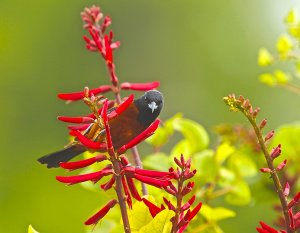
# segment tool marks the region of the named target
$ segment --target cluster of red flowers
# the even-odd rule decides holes
[[[165,190],[180,199],[179,206],[175,207],[165,198],[165,202],[170,210],[171,208],[176,214],[172,220],[173,224],[174,232],[182,232],[199,211],[201,207],[201,202],[192,210],[189,209],[195,200],[195,195],[185,204],[182,204],[182,198],[191,191],[194,185],[193,181],[184,186],[182,182],[193,177],[196,171],[190,171],[190,160],[185,161],[182,155],[180,160],[174,159],[180,169],[175,170],[171,168],[170,170],[166,172],[147,170],[130,165],[127,158],[124,153],[129,149],[133,147],[153,134],[158,127],[160,122],[159,120],[154,121],[149,127],[136,137],[116,150],[113,145],[109,123],[111,119],[117,117],[125,111],[132,103],[134,99],[133,94],[121,101],[120,91],[128,89],[142,91],[150,90],[159,86],[159,82],[143,83],[131,83],[125,82],[120,84],[116,75],[113,57],[113,50],[120,46],[120,42],[114,42],[112,30],[106,35],[107,28],[111,24],[111,20],[109,16],[104,17],[99,7],[93,6],[90,8],[86,8],[81,14],[84,23],[84,28],[87,29],[91,37],[83,36],[88,50],[94,52],[99,52],[106,63],[109,72],[111,85],[104,85],[90,90],[86,87],[83,91],[70,93],[64,93],[58,94],[59,98],[70,102],[78,100],[82,100],[89,106],[92,111],[89,115],[77,117],[61,116],[57,119],[73,124],[68,126],[71,135],[75,137],[77,141],[93,152],[99,152],[106,151],[108,154],[99,154],[90,158],[73,162],[64,162],[60,163],[60,167],[70,171],[87,167],[95,163],[109,160],[111,163],[102,169],[91,173],[69,176],[57,176],[56,179],[61,182],[71,185],[87,181],[98,182],[105,176],[111,176],[107,182],[100,185],[103,190],[108,190],[115,186],[118,197],[118,200],[114,199],[109,201],[105,206],[85,222],[86,225],[94,225],[100,220],[119,202],[121,210],[125,232],[130,232],[128,223],[123,213],[126,208],[125,200],[129,208],[132,208],[132,197],[138,201],[144,201],[148,206],[153,217],[158,213],[158,210],[154,211],[150,202],[142,198],[137,190],[134,179],[146,184]],[[106,136],[105,142],[98,142],[91,140],[82,133],[94,122],[102,125],[105,130]],[[109,91],[113,91],[116,98],[115,100],[107,100],[102,94]],[[171,182],[172,179],[178,180],[178,185],[177,189]],[[109,109],[114,106],[117,108]]]
[[[270,174],[270,176],[273,180],[276,191],[280,200],[281,205],[281,209],[284,215],[284,219],[282,218],[284,224],[281,224],[287,229],[278,231],[273,228],[262,222],[260,223],[261,227],[256,228],[258,232],[263,233],[273,233],[288,232],[286,233],[294,232],[298,229],[300,229],[300,212],[293,214],[293,207],[297,204],[300,199],[300,192],[297,193],[290,202],[287,202],[287,199],[290,193],[290,185],[287,181],[284,188],[280,181],[277,173],[281,171],[287,164],[287,160],[282,161],[275,167],[273,161],[281,155],[281,143],[269,152],[267,148],[266,144],[274,135],[274,129],[267,133],[265,137],[263,137],[262,132],[267,123],[266,119],[262,120],[259,126],[256,122],[256,118],[260,110],[259,108],[254,109],[251,104],[249,100],[244,98],[243,96],[239,96],[237,99],[234,94],[232,94],[224,98],[225,103],[230,106],[231,110],[236,111],[241,111],[247,118],[252,125],[255,132],[261,149],[264,154],[268,167],[260,168],[261,172]]]
[[[195,174],[197,170],[190,170],[191,162],[189,158],[186,162],[182,154],[179,160],[175,156],[174,160],[178,167],[176,170],[170,167],[169,171],[177,182],[177,188],[172,182],[169,186],[165,186],[164,189],[170,194],[177,198],[177,206],[174,206],[168,198],[163,198],[164,201],[168,209],[174,211],[175,215],[171,220],[172,224],[172,232],[180,233],[184,231],[190,222],[197,214],[200,210],[202,205],[201,201],[192,211],[191,207],[195,200],[195,195],[193,195],[184,205],[183,201],[183,197],[188,194],[192,190],[194,186],[194,182],[188,182],[185,186],[184,183],[185,181],[192,178]],[[148,200],[143,198],[143,201],[148,207],[152,216],[154,217],[160,212],[166,208],[163,204],[159,207],[152,203]]]

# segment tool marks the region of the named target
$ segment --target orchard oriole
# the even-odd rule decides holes
[[[115,149],[117,149],[126,144],[146,129],[157,118],[161,111],[163,106],[163,96],[159,91],[153,90],[147,92],[139,98],[135,100],[129,105],[127,109],[118,116],[109,120],[109,126],[110,126],[112,142]],[[42,164],[47,164],[47,168],[59,167],[60,162],[66,162],[78,155],[88,150],[88,149],[77,141],[74,141],[71,145],[62,150],[46,155],[37,160]],[[84,133],[84,136],[92,140],[99,142],[105,142],[105,129],[99,127],[99,124],[95,122],[88,127]]]

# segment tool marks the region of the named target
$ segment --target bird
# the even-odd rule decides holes
[[[164,99],[162,93],[156,90],[151,90],[146,92],[141,96],[133,101],[124,112],[122,112],[119,116],[109,119],[108,123],[110,127],[111,136],[113,147],[117,149],[126,144],[150,126],[156,119],[159,115],[164,105]],[[59,167],[61,162],[66,162],[81,154],[89,149],[74,139],[74,141],[61,150],[51,153],[39,158],[38,162],[42,164],[46,164],[48,168],[55,168]],[[97,122],[92,122],[82,135],[92,140],[98,142],[105,142],[106,139],[105,134],[105,129],[100,127]],[[110,108],[108,112],[114,110]]]

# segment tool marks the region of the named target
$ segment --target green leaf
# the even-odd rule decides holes
[[[217,183],[222,187],[230,186],[234,181],[236,178],[236,176],[233,171],[230,170],[224,167],[221,167],[219,171],[220,180],[219,178],[217,181]]]
[[[236,205],[248,205],[251,199],[251,194],[249,186],[246,182],[242,180],[239,180],[234,183],[233,183],[231,187],[233,189],[226,195],[225,199],[229,204]]]
[[[178,156],[182,154],[185,155],[190,155],[194,153],[194,151],[192,147],[190,142],[186,139],[182,139],[184,140],[179,141],[172,149],[170,154],[178,157]]]
[[[272,86],[276,85],[276,81],[274,76],[272,74],[268,73],[263,73],[265,74],[261,74],[259,77],[259,81],[269,86]]]
[[[153,135],[146,140],[146,141],[154,147],[158,148],[164,145],[168,140],[174,133],[174,129],[173,125],[175,120],[182,118],[182,113],[178,113],[164,122],[163,125],[164,126],[160,126]]]
[[[253,160],[249,158],[246,154],[241,154],[238,152],[231,156],[228,162],[228,168],[233,171],[237,174],[242,177],[252,177],[256,175],[257,173],[257,167]]]
[[[215,222],[229,218],[235,217],[236,215],[237,214],[233,211],[226,208],[220,207],[213,208],[209,206],[204,204],[205,205],[202,205],[200,213],[208,222]]]
[[[171,158],[164,153],[155,153],[150,155],[149,155],[144,159],[143,160],[143,164],[145,168],[157,170],[163,171],[167,171],[170,168],[171,164]]]
[[[286,54],[293,48],[293,44],[290,38],[286,35],[281,35],[277,41],[276,47],[278,52],[284,57],[281,58],[285,58]]]
[[[267,66],[272,64],[274,60],[273,56],[271,55],[267,49],[263,48],[262,47],[259,51],[258,56],[258,64],[261,66]]]
[[[209,143],[209,137],[206,131],[203,126],[194,121],[188,119],[182,118],[178,118],[173,121],[173,125],[175,130],[180,132],[185,138],[187,144],[188,142],[191,149],[193,153],[198,152],[208,147]]]
[[[152,217],[147,206],[142,202],[135,202],[133,205],[133,206],[132,210],[128,210],[128,215],[131,228],[132,232],[140,232],[140,229],[151,222],[153,218]],[[154,199],[152,196],[148,196],[147,199],[153,203],[155,204]]]
[[[197,171],[196,175],[200,177],[200,181],[202,184],[210,182],[213,182],[218,174],[219,166],[215,159],[213,150],[205,150],[203,151],[195,154],[192,159],[192,162],[195,167]]]
[[[217,162],[221,163],[220,164],[224,162],[235,150],[235,148],[227,142],[224,142],[218,146],[216,153],[216,158]]]
[[[172,226],[172,222],[171,224],[170,219],[174,216],[174,212],[170,210],[165,209],[156,215],[154,219],[148,224],[141,228],[138,232],[139,233],[167,233],[171,232]]]
[[[31,226],[33,225],[29,225],[28,229],[28,233],[39,233]]]

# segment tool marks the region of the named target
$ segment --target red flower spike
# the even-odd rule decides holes
[[[285,198],[286,197],[289,195],[290,191],[290,186],[288,182],[286,182],[286,183],[283,194],[284,194]]]
[[[78,131],[72,131],[69,133],[73,136],[77,136],[76,137],[80,143],[81,143],[85,146],[91,149],[101,150],[105,150],[107,147],[105,143],[103,143],[95,142],[87,138]]]
[[[123,102],[113,111],[108,115],[108,118],[111,119],[121,114],[125,111],[134,100],[134,95],[132,94]]]
[[[136,137],[128,143],[120,148],[118,151],[119,154],[121,154],[125,152],[127,150],[133,147],[152,135],[158,127],[160,122],[161,121],[157,119],[157,120],[152,123],[148,128]]]
[[[65,168],[63,169],[73,170],[81,168],[86,167],[95,163],[96,162],[100,162],[108,159],[107,158],[105,155],[97,155],[97,156],[83,160],[72,162],[62,162],[60,163],[60,167]]]
[[[122,180],[122,184],[124,192],[126,197],[126,201],[129,208],[132,209],[132,201],[129,191],[127,184],[123,175]]]
[[[134,198],[139,201],[142,201],[142,199],[139,194],[134,183],[133,179],[129,177],[125,176],[126,180],[126,181],[128,185],[129,190],[133,198]]]
[[[120,88],[126,90],[130,89],[131,90],[142,91],[146,91],[151,90],[158,87],[160,84],[160,82],[156,81],[155,82],[147,83],[133,83],[125,82],[120,85]]]
[[[73,101],[80,100],[84,98],[84,93],[82,90],[81,92],[67,93],[62,93],[58,94],[58,98],[63,99],[61,100]],[[97,88],[93,89],[89,91],[89,93],[90,97],[92,94],[95,95],[102,93],[107,93],[105,92],[111,91],[111,86],[105,85],[104,85]]]
[[[91,124],[83,124],[81,125],[69,125],[68,128],[69,130],[74,131],[83,131],[87,129],[90,125]]]
[[[268,133],[265,137],[264,141],[267,141],[272,138],[275,132],[274,131],[273,129],[272,131],[268,132]]]
[[[57,176],[56,179],[61,182],[66,184],[71,185],[87,181],[89,181],[89,180],[95,183],[99,181],[102,177],[112,174],[113,174],[113,170],[110,168],[105,168],[100,171],[92,173],[79,175],[73,176]]]
[[[288,206],[289,210],[291,208],[296,204],[297,204],[300,198],[300,193],[299,191],[289,203]]]
[[[115,180],[114,175],[107,183],[100,185],[101,189],[103,189],[105,191],[111,188],[115,182]]]
[[[273,150],[271,152],[271,157],[274,159],[280,155],[281,153],[281,145],[280,143],[277,147],[273,148]]]
[[[117,200],[113,199],[114,200],[109,201],[102,209],[90,218],[85,222],[85,225],[89,225],[96,224],[109,212],[109,210],[115,206],[116,203],[117,205]]]
[[[260,168],[259,170],[264,173],[270,173],[273,171],[269,168]]]
[[[142,198],[142,200],[149,209],[150,213],[153,218],[160,212],[163,210],[157,206],[156,205],[152,203],[148,200],[144,198]]]
[[[279,171],[281,170],[286,166],[287,160],[285,160],[277,166],[276,170]]]
[[[138,174],[133,174],[133,177],[138,180],[144,183],[154,186],[158,188],[166,187],[170,185],[171,182],[168,180],[163,180],[150,177],[144,176],[142,176]]]
[[[57,119],[64,122],[73,123],[90,123],[94,122],[94,119],[89,117],[74,117],[62,116],[58,116]]]

